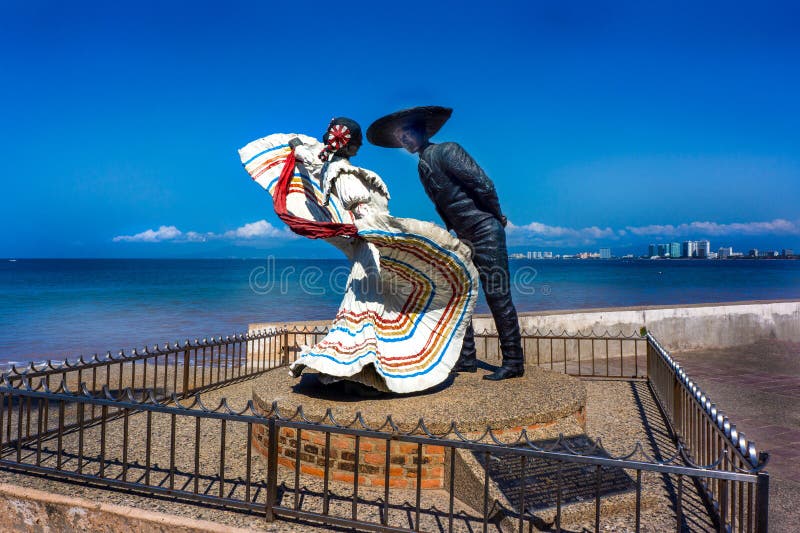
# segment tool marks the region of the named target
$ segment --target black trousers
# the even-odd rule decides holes
[[[518,318],[510,293],[510,279],[505,230],[501,223],[495,218],[490,218],[463,232],[456,231],[460,239],[471,246],[473,253],[472,261],[478,271],[481,284],[497,329],[504,365],[523,366],[524,360]],[[467,366],[475,364],[476,352],[472,322],[470,321],[463,343],[459,361],[461,365]]]

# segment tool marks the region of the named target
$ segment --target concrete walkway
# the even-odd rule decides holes
[[[742,347],[674,353],[675,357],[717,406],[732,419],[740,432],[744,432],[748,439],[755,440],[757,449],[769,452],[771,456],[767,469],[770,474],[770,531],[794,531],[800,521],[800,509],[797,504],[800,500],[800,342],[765,341],[760,343]]]

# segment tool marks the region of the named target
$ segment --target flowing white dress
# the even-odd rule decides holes
[[[379,176],[373,172],[351,165],[347,159],[335,159],[322,167],[309,154],[318,154],[323,145],[311,137],[291,134],[274,134],[251,143],[240,150],[241,159],[250,176],[272,195],[289,152],[288,141],[297,136],[305,144],[297,150],[297,160],[286,201],[287,210],[293,215],[317,222],[341,222],[354,224],[358,230],[357,237],[336,237],[327,240],[345,253],[351,262],[351,270],[342,302],[326,336],[314,346],[304,348],[290,369],[298,377],[306,366],[336,379],[350,379],[387,392],[409,393],[429,389],[445,380],[458,359],[464,335],[477,299],[478,280],[468,247],[441,227],[428,222],[389,216],[388,208],[389,192]]]

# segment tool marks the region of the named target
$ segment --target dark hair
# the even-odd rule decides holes
[[[336,117],[331,120],[322,139],[327,148],[331,130],[334,126],[338,125],[346,127],[349,130],[350,138],[346,145],[343,146],[332,153],[335,155],[345,155],[347,147],[355,145],[359,146],[363,144],[363,139],[361,127],[356,121],[345,117]]]

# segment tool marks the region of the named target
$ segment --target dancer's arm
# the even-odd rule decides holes
[[[313,175],[317,175],[323,166],[323,162],[315,155],[310,147],[304,144],[300,144],[294,147],[295,156],[297,161],[305,166],[308,171]]]
[[[360,178],[351,173],[341,172],[335,180],[335,184],[336,194],[341,201],[345,209],[354,213],[359,217],[363,215],[360,205],[368,203],[371,199],[370,190]]]

